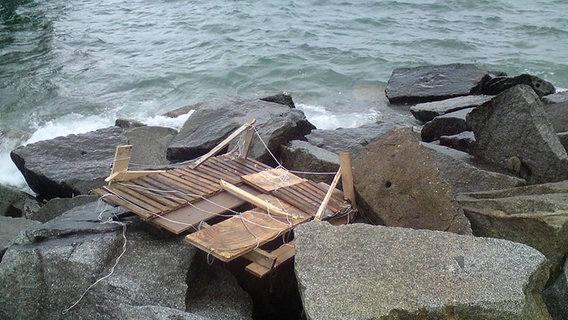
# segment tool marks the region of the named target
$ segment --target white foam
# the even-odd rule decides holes
[[[378,117],[378,111],[370,109],[364,112],[352,112],[348,111],[342,112],[330,112],[324,106],[310,105],[298,103],[300,104],[296,104],[297,108],[303,111],[307,119],[319,129],[353,128],[370,123],[375,122]]]
[[[21,189],[25,189],[26,185],[25,179],[12,161],[10,157],[10,151],[16,147],[19,141],[12,139],[3,136],[0,140],[0,184],[7,185]]]
[[[72,113],[59,118],[49,121],[38,127],[36,131],[31,136],[24,144],[25,145],[44,140],[52,139],[59,136],[65,136],[71,134],[79,134],[92,131],[113,125],[113,120],[108,117],[90,115],[92,116],[86,116]]]
[[[187,113],[174,118],[159,115],[151,117],[143,121],[142,122],[150,126],[158,126],[169,127],[175,129],[179,131],[183,125],[194,111],[195,110],[191,110],[191,111]]]

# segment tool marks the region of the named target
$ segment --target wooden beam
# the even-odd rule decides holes
[[[354,188],[352,169],[350,154],[349,152],[339,152],[339,159],[342,176],[341,181],[342,179],[342,186],[344,198],[350,200],[352,208],[355,208],[356,204],[356,198]]]
[[[244,138],[242,142],[239,146],[239,151],[238,149],[239,157],[240,158],[247,158],[251,145],[254,133],[254,128],[253,126],[249,126],[247,130],[246,130],[244,134]]]
[[[122,171],[111,174],[111,175],[104,180],[107,182],[111,182],[128,181],[137,178],[156,173],[164,173],[167,171],[163,170],[148,170],[146,171]]]
[[[341,176],[341,167],[340,167],[335,176],[330,187],[327,192],[316,214],[314,219],[317,220],[321,220],[324,212],[331,197],[333,193],[333,192],[337,185]]]
[[[256,196],[233,185],[221,179],[220,184],[223,189],[236,196],[264,210],[272,214],[289,215],[281,209]]]
[[[293,258],[295,254],[295,248],[294,250],[295,243],[293,241],[284,244],[278,248],[269,253],[276,257],[276,262],[272,268],[268,268],[260,264],[254,262],[246,266],[245,269],[248,272],[260,278],[264,277],[275,269],[277,269],[279,266]]]
[[[253,250],[242,256],[243,257],[252,262],[260,265],[268,269],[272,269],[274,267],[277,257],[274,255],[266,251],[259,248],[257,248]]]
[[[117,146],[115,151],[115,155],[112,167],[111,174],[111,175],[118,172],[125,171],[128,169],[129,163],[131,158],[132,150],[132,145],[125,145],[121,146]]]
[[[244,131],[255,123],[257,121],[254,119],[252,119],[237,129],[232,133],[225,139],[215,147],[206,154],[200,157],[196,162],[189,166],[192,170],[196,168],[204,162],[211,157],[215,155],[219,152],[233,140]]]

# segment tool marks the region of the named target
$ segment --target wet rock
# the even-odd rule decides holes
[[[566,91],[545,96],[542,100],[545,111],[548,119],[557,133],[562,132],[568,131],[568,91]]]
[[[310,222],[301,225],[295,229],[296,239],[295,269],[307,319],[527,319],[551,319],[542,300],[541,293],[548,276],[546,258],[536,250],[525,245],[504,240],[463,236],[445,232],[376,226],[357,224],[335,227],[323,222]]]
[[[441,136],[453,135],[461,133],[468,130],[468,127],[466,123],[466,117],[474,108],[466,108],[439,116],[424,125],[421,131],[421,137],[423,141],[428,142],[439,140]]]
[[[451,185],[454,193],[492,190],[496,190],[526,185],[526,180],[501,172],[496,172],[491,170],[472,161],[469,154],[443,146],[426,143],[423,145],[430,156],[436,163],[441,176]]]
[[[531,87],[540,98],[550,94],[555,93],[555,88],[551,83],[533,75],[525,74],[513,77],[507,77],[509,76],[488,74],[480,81],[479,86],[472,91],[472,93],[491,95],[496,95],[517,85],[527,85]]]
[[[83,134],[70,135],[49,140],[40,141],[29,145],[19,147],[11,152],[11,158],[22,173],[31,189],[37,193],[39,197],[47,199],[58,197],[70,197],[74,195],[85,194],[91,190],[104,185],[104,180],[110,173],[116,146],[127,144],[127,139],[120,127],[110,127]]]
[[[166,165],[171,162],[166,157],[168,146],[177,133],[175,129],[165,127],[149,126],[145,126],[143,127],[135,128],[126,132],[128,143],[132,145],[132,152],[130,169],[134,170],[139,169],[146,169],[162,165]]]
[[[172,141],[168,148],[168,159],[174,161],[193,159],[206,153],[224,139],[232,132],[252,118],[256,119],[256,128],[263,140],[278,158],[280,145],[283,145],[294,139],[299,139],[310,132],[315,127],[307,121],[302,111],[279,104],[260,100],[245,100],[238,98],[225,98],[223,99],[215,99],[204,102],[199,107],[188,119],[178,134]],[[271,157],[262,144],[255,135],[249,155],[262,161],[271,161]]]
[[[472,153],[481,160],[500,168],[506,168],[515,172],[530,183],[540,183],[558,181],[568,178],[568,155],[556,135],[546,116],[540,100],[532,88],[526,85],[519,85],[505,91],[486,104],[476,108],[467,116],[467,124],[474,132],[476,141]]]
[[[487,72],[479,69],[474,65],[470,64],[448,64],[444,65],[424,66],[412,68],[400,68],[394,70],[388,82],[385,93],[391,104],[411,104],[442,100],[460,96],[464,96],[469,95],[473,88],[475,88],[484,76],[488,74]]]
[[[282,146],[282,165],[290,170],[305,172],[336,172],[339,168],[339,162],[338,155],[329,151],[315,146],[305,141],[293,140],[286,146]],[[294,173],[299,176],[317,182],[325,182],[329,184],[333,181],[334,174],[328,175],[308,174]]]
[[[32,226],[39,224],[39,222],[22,218],[16,218],[4,216],[0,216],[0,261],[2,261],[2,257],[7,249],[15,240],[20,233],[22,231]]]
[[[26,217],[30,219],[35,220],[41,222],[46,222],[53,219],[70,210],[73,208],[92,202],[97,201],[98,197],[89,195],[81,195],[71,198],[54,198],[50,200],[44,205],[36,212]],[[103,206],[102,202],[100,206]]]
[[[564,148],[568,153],[568,132],[560,132],[562,133],[557,133],[557,136],[560,142]]]
[[[357,193],[357,201],[367,216],[369,220],[376,224],[423,229],[440,230],[458,233],[471,234],[471,230],[468,221],[454,199],[454,192],[449,184],[440,174],[436,163],[419,143],[418,138],[409,127],[394,129],[365,147],[353,161],[354,186]]]
[[[131,119],[117,119],[115,122],[115,126],[120,127],[124,129],[129,129],[146,126],[147,125],[139,121]]]
[[[553,319],[557,320],[561,320],[568,319],[568,304],[566,303],[568,300],[568,260],[567,260],[561,273],[559,277],[554,282],[551,286],[547,287],[543,293],[544,301],[546,302],[548,309],[551,314]]]
[[[528,186],[492,191],[462,194],[457,198],[465,213],[471,222],[473,233],[477,236],[491,237],[505,239],[525,244],[537,249],[547,257],[551,265],[551,273],[553,277],[557,276],[568,252],[568,181]]]
[[[264,101],[271,102],[283,105],[285,105],[291,108],[295,108],[295,105],[292,98],[289,94],[283,93],[279,94],[278,94],[262,98],[260,100]]]
[[[440,145],[445,146],[461,151],[468,153],[472,152],[475,141],[475,137],[472,131],[465,131],[455,135],[445,136],[440,136]]]
[[[44,224],[27,229],[7,251],[0,265],[0,294],[3,298],[0,302],[0,319],[117,319],[121,313],[120,304],[135,306],[157,306],[185,310],[186,275],[196,250],[179,239],[160,239],[148,232],[148,227],[136,217],[131,220],[113,209],[101,210],[97,203],[91,203],[74,209]],[[126,224],[126,252],[122,255],[124,243],[123,226],[108,221],[117,215]],[[75,304],[90,285],[109,274],[104,280],[91,287],[79,302]]]
[[[430,121],[436,117],[442,115],[452,112],[467,108],[471,108],[479,106],[492,99],[493,96],[483,95],[468,95],[437,101],[417,104],[409,108],[414,117],[424,123]]]
[[[26,217],[38,211],[42,204],[32,196],[27,193],[17,189],[4,185],[0,185],[0,216],[21,217]]]
[[[395,125],[388,123],[373,123],[354,128],[340,128],[333,130],[326,130],[318,129],[313,131],[305,137],[308,142],[316,146],[337,154],[340,152],[350,152],[352,156],[357,155],[361,149],[375,139],[379,137],[395,127]]]

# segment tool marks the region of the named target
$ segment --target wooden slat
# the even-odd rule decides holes
[[[181,191],[187,196],[192,199],[188,201],[193,201],[196,199],[200,198],[202,196],[207,194],[207,192],[201,191],[194,188],[188,186],[184,184],[178,183],[161,175],[159,176],[154,177],[152,178],[164,184]]]
[[[150,189],[150,192],[154,192],[158,196],[166,198],[169,200],[181,205],[187,203],[187,201],[181,197],[175,190],[172,190],[160,188],[154,184],[148,182],[141,179],[137,179],[128,183],[144,188]]]
[[[109,193],[114,194],[123,199],[124,200],[128,201],[137,205],[137,206],[142,208],[153,213],[153,214],[157,214],[161,212],[163,210],[162,209],[152,206],[152,205],[145,202],[139,201],[139,199],[127,193],[122,191],[114,186],[110,187],[105,187],[103,188],[109,192]],[[134,212],[137,213],[139,212]]]
[[[329,189],[324,198],[314,218],[316,220],[321,220],[324,212],[331,197],[333,192],[337,185],[341,177],[341,169],[339,169],[336,174],[331,184]]]
[[[265,192],[270,192],[276,189],[293,185],[300,183],[305,181],[305,180],[281,168],[276,168],[278,169],[267,170],[252,174],[245,175],[241,177],[245,182]]]
[[[297,195],[292,192],[292,188],[280,188],[282,189],[275,190],[272,194],[278,198],[283,200],[289,203],[293,203],[294,206],[303,211],[313,216],[316,212],[318,207],[314,203],[313,205],[305,201],[300,201]]]
[[[216,179],[217,180],[225,180],[233,184],[237,184],[242,181],[241,180],[240,176],[232,175],[227,175],[226,173],[219,171],[215,168],[212,168],[206,165],[199,166],[196,170],[208,175]]]
[[[175,192],[168,192],[171,194],[186,201],[194,201],[196,197],[193,197],[186,195],[186,190],[178,186],[174,187],[170,185],[162,183],[154,178],[150,177],[144,177],[136,180],[138,181],[136,182],[141,181],[147,183],[156,187],[159,189],[166,191],[177,191]]]
[[[273,267],[269,268],[264,265],[254,262],[246,266],[245,269],[248,272],[260,278],[265,276],[277,268],[284,263],[290,260],[294,257],[295,253],[295,243],[296,242],[292,241],[284,244],[278,248],[269,253],[272,255],[277,257]]]
[[[212,186],[218,186],[218,182],[219,180],[204,173],[197,170],[193,170],[186,168],[180,168],[173,171],[174,172],[178,172],[181,174],[185,174],[190,173],[194,175],[195,175],[196,179],[200,179],[204,184]]]
[[[111,171],[111,175],[123,171],[127,171],[131,157],[132,151],[132,145],[124,145],[122,146],[117,146],[115,151],[115,155]]]
[[[148,188],[132,183],[125,183],[121,182],[114,185],[113,186],[119,185],[124,188],[131,190],[151,200],[161,204],[165,206],[169,209],[173,208],[178,207],[180,203],[171,200],[165,197],[147,189]]]
[[[237,177],[247,174],[248,173],[240,168],[241,167],[231,165],[232,160],[230,161],[223,160],[221,159],[214,158],[206,164],[207,167],[214,168],[221,171],[228,175],[233,175]]]
[[[266,251],[259,248],[257,248],[243,255],[242,257],[254,263],[262,266],[270,270],[274,267],[276,260],[276,256]]]
[[[220,188],[218,187],[215,188],[211,186],[205,186],[196,179],[192,179],[192,176],[186,175],[179,177],[173,174],[167,173],[162,175],[165,178],[169,179],[173,183],[180,184],[185,187],[189,190],[195,190],[197,194],[208,194],[218,192]]]
[[[278,207],[251,194],[221,179],[220,184],[223,189],[240,198],[251,203],[252,204],[269,212],[280,215],[286,215],[288,214],[281,209],[283,208]]]
[[[168,211],[174,208],[172,208],[159,202],[152,199],[141,193],[137,190],[133,190],[121,184],[114,184],[111,186],[107,187],[107,189],[112,189],[114,193],[120,192],[128,195],[135,198],[137,203],[141,203],[142,207],[151,207],[155,208],[159,210],[159,212]]]
[[[145,171],[125,171],[115,172],[105,179],[106,182],[119,182],[132,180],[138,178],[149,175],[166,172],[164,171],[166,170],[149,170]]]
[[[317,204],[318,208],[325,196],[327,190],[322,190],[323,186],[320,186],[312,181],[308,180],[305,184],[298,184],[297,187],[301,189],[304,194]],[[340,206],[337,206],[337,201],[333,200],[328,205],[329,209],[334,212],[338,211],[340,208]]]

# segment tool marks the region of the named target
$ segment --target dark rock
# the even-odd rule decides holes
[[[548,119],[557,133],[562,132],[568,131],[568,91],[565,92],[557,93],[550,95],[545,96],[542,100],[545,111]]]
[[[562,133],[557,133],[557,136],[560,142],[564,148],[568,153],[568,132],[560,132]]]
[[[445,146],[461,151],[468,153],[472,152],[475,141],[475,137],[472,131],[465,131],[455,135],[445,136],[440,136],[440,145]]]
[[[462,194],[457,198],[465,213],[471,222],[474,235],[478,236],[500,238],[522,243],[537,249],[545,255],[550,262],[552,276],[556,277],[561,269],[568,251],[568,181],[528,186],[492,191]]]
[[[468,130],[468,127],[466,123],[466,115],[475,108],[466,108],[439,116],[424,125],[421,131],[421,137],[423,141],[428,142],[439,140],[441,136],[453,135],[461,133]]]
[[[466,234],[472,234],[468,221],[454,199],[454,194],[449,183],[441,177],[435,161],[429,156],[427,152],[419,143],[417,136],[408,128],[394,129],[365,147],[353,161],[353,167],[354,183],[357,194],[357,201],[370,221],[377,224],[423,229],[440,230]]]
[[[118,213],[113,210],[104,210],[96,202],[72,209],[65,214],[37,227],[28,228],[6,252],[0,267],[0,319],[118,319],[122,311],[120,304],[135,306],[157,306],[185,310],[186,275],[196,250],[180,239],[159,239],[149,233],[146,225],[137,218],[131,219],[118,215],[127,226],[123,235],[123,226],[109,219]],[[82,295],[89,286],[108,275],[104,280],[91,287],[83,297]],[[122,254],[124,244],[127,250]]]
[[[166,157],[168,146],[177,133],[175,129],[165,127],[149,126],[144,127],[135,128],[126,132],[128,143],[132,145],[132,154],[130,162],[130,167],[132,170],[141,169],[146,169],[162,165],[168,165],[170,162]]]
[[[352,156],[357,155],[361,149],[375,139],[379,137],[395,127],[395,125],[388,123],[369,123],[356,128],[340,128],[333,130],[324,130],[318,129],[313,131],[305,137],[308,142],[316,146],[337,154],[340,152],[350,152]]]
[[[424,66],[413,68],[402,68],[394,70],[388,82],[385,92],[387,97],[392,104],[410,104],[442,100],[455,97],[469,95],[472,89],[476,87],[483,77],[489,73],[479,69],[475,65],[469,64],[448,64],[446,65]]]
[[[291,108],[295,108],[295,105],[292,98],[289,94],[285,93],[281,93],[281,94],[274,95],[259,99],[263,101],[271,102],[283,105],[285,105]]]
[[[40,222],[46,222],[53,219],[70,210],[73,208],[92,202],[97,201],[98,197],[89,195],[80,195],[72,198],[54,198],[50,200],[44,205],[36,212],[26,217]]]
[[[524,178],[530,183],[540,183],[558,181],[568,178],[568,155],[556,135],[546,116],[540,100],[532,88],[526,85],[518,85],[501,93],[488,103],[474,109],[467,117],[467,124],[474,132],[476,141],[472,153],[481,160],[501,168],[509,169]]]
[[[124,304],[119,304],[119,312],[116,319],[126,319],[149,320],[216,320],[213,318],[208,318],[187,312],[178,309],[158,306],[135,306]]]
[[[532,86],[532,88],[540,98],[550,94],[555,93],[555,88],[551,83],[532,75],[524,74],[515,77],[511,77],[488,74],[481,80],[477,88],[473,89],[471,93],[491,95],[496,95],[508,89],[520,84]]]
[[[115,126],[120,127],[124,129],[129,129],[146,126],[147,125],[139,121],[131,119],[117,119],[115,122]]]
[[[335,227],[323,222],[309,222],[295,228],[296,243],[295,269],[307,319],[520,319],[551,319],[542,300],[541,293],[548,276],[546,258],[536,250],[525,245],[504,240],[456,235],[452,233],[355,224]]]
[[[232,132],[252,118],[256,119],[256,128],[259,134],[275,156],[279,156],[279,147],[286,144],[292,140],[302,138],[315,127],[307,121],[302,111],[278,104],[259,100],[245,100],[238,98],[226,98],[206,101],[190,116],[179,133],[172,141],[168,149],[168,159],[175,161],[187,160],[201,156],[217,145]],[[255,136],[249,155],[262,161],[271,161],[271,157],[262,143]],[[234,144],[229,146],[230,149]]]
[[[436,163],[441,176],[451,185],[455,193],[491,190],[495,190],[522,186],[526,184],[525,180],[514,176],[489,170],[472,161],[469,154],[442,146],[428,143],[424,143],[423,146]]]
[[[0,216],[21,217],[26,217],[38,211],[42,204],[32,196],[27,193],[5,185],[0,185]]]
[[[2,261],[2,257],[9,246],[12,245],[15,240],[22,230],[24,230],[32,226],[39,224],[39,222],[22,218],[16,218],[4,216],[0,216],[0,261]]]
[[[339,162],[338,155],[334,153],[313,145],[305,141],[293,140],[286,146],[282,147],[281,161],[283,166],[289,170],[305,172],[336,172],[339,168]],[[332,182],[334,175],[333,173],[329,175],[313,174],[307,174],[295,173],[296,175],[317,182],[325,182],[329,184]]]
[[[104,180],[110,173],[116,146],[127,144],[127,139],[120,127],[110,127],[83,134],[71,135],[43,141],[19,147],[11,152],[11,158],[22,173],[31,189],[37,193],[39,197],[47,199],[58,197],[70,197],[74,195],[85,194],[91,190],[104,185]]]
[[[425,123],[433,119],[438,116],[463,109],[477,107],[492,99],[493,96],[483,95],[467,95],[443,100],[418,104],[410,107],[411,112],[415,118]]]
[[[566,303],[568,300],[568,260],[567,260],[562,271],[560,275],[553,284],[544,290],[543,294],[544,300],[547,305],[548,309],[554,320],[563,320],[568,319],[568,304]]]

